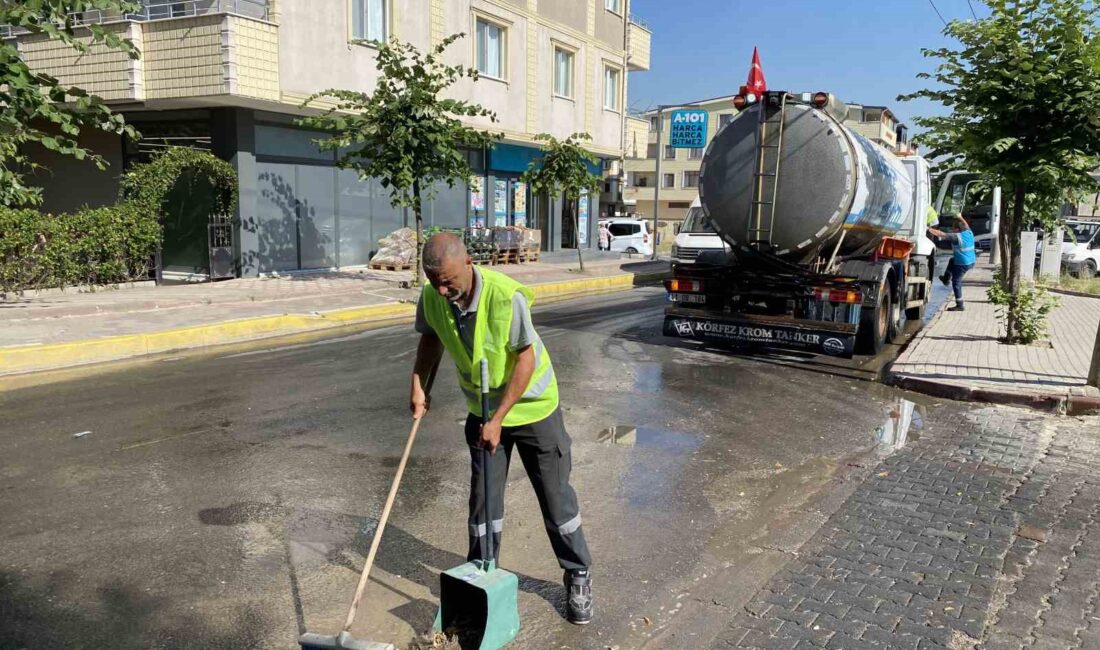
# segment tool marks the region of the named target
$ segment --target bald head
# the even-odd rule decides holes
[[[474,282],[472,261],[468,255],[462,239],[450,233],[440,233],[431,237],[425,245],[422,260],[425,274],[432,286],[439,294],[452,303],[468,304],[472,294]]]
[[[456,260],[464,263],[468,253],[461,238],[451,233],[438,233],[430,238],[424,246],[423,255],[423,265],[426,273],[441,270],[447,265],[449,261]]]

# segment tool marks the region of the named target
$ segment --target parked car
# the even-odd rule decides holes
[[[1066,233],[1071,236],[1068,241],[1064,240],[1062,247],[1062,262],[1066,271],[1075,276],[1083,278],[1095,278],[1100,267],[1100,221],[1066,221]]]
[[[1100,264],[1100,221],[1068,219],[1063,222],[1061,247],[1060,251],[1063,271],[1079,277],[1090,278],[1097,276],[1097,269]],[[1035,250],[1035,270],[1040,268],[1046,233],[1039,230]]]
[[[685,264],[693,264],[702,252],[708,250],[730,250],[729,245],[725,243],[717,233],[713,225],[706,216],[702,208],[700,199],[696,198],[691,205],[676,235],[672,249],[671,256],[674,262]]]
[[[608,219],[606,223],[612,237],[610,244],[610,250],[615,251],[649,256],[653,254],[652,237],[649,231],[649,224],[645,221],[622,218]]]

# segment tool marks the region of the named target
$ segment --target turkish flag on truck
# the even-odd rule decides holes
[[[757,48],[754,48],[752,63],[748,78],[747,83],[740,88],[740,94],[743,96],[750,93],[754,94],[758,97],[762,96],[767,90],[766,82]]]

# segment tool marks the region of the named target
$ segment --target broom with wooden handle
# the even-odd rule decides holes
[[[305,633],[299,639],[302,650],[396,650],[392,644],[355,639],[350,632],[358,610],[380,542],[422,419],[419,417],[414,419],[407,441],[380,518],[355,592],[342,630],[337,636],[312,633]],[[424,385],[425,398],[429,396],[438,366],[438,362],[431,370]]]

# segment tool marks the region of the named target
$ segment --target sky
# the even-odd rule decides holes
[[[660,103],[673,104],[735,94],[747,77],[754,45],[758,45],[769,90],[828,91],[847,102],[887,106],[916,133],[913,116],[944,114],[942,106],[926,101],[896,102],[896,96],[926,87],[916,74],[935,71],[936,59],[922,57],[921,48],[938,48],[952,44],[942,33],[944,25],[935,9],[947,20],[972,18],[970,4],[979,17],[989,13],[978,0],[853,0],[631,0],[631,11],[652,29],[651,70],[631,73],[628,99],[631,111],[644,111]]]

